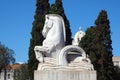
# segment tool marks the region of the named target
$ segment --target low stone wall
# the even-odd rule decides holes
[[[98,80],[96,79],[97,75],[96,77],[96,71],[92,71],[84,70],[80,71],[72,70],[38,70],[34,71],[34,80]]]

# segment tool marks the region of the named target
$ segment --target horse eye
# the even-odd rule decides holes
[[[45,17],[48,19],[49,19],[49,17]]]

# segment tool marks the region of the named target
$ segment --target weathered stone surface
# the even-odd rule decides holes
[[[96,80],[96,71],[80,70],[82,71],[77,70],[79,71],[73,70],[38,70],[34,72],[34,80]]]

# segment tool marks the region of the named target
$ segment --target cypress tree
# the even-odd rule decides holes
[[[36,59],[34,49],[35,46],[40,45],[38,46],[42,45],[42,43],[44,39],[42,35],[42,30],[44,25],[45,13],[46,15],[49,11],[50,6],[48,2],[50,0],[36,0],[36,8],[33,24],[31,25],[33,25],[31,34],[32,38],[30,40],[30,44],[29,51],[28,56],[29,54],[28,66],[30,78],[30,80],[33,80],[34,79],[33,74],[34,76],[34,70],[36,70],[38,65],[38,61]]]
[[[114,70],[113,67],[114,69],[112,59],[113,54],[112,56],[112,44],[111,35],[110,24],[109,26],[110,23],[108,19],[107,12],[104,10],[103,10],[99,13],[98,17],[95,22],[96,26],[96,30],[99,35],[98,34],[99,40],[99,45],[98,49],[100,57],[99,62],[98,61],[99,65],[101,61],[101,65],[100,70],[101,70],[99,75],[103,76],[103,79],[101,77],[101,80],[110,80],[114,80],[113,74]]]
[[[95,28],[96,27],[92,26],[91,27],[87,29],[85,33],[87,34],[82,38],[80,42],[80,46],[85,50],[87,55],[89,55],[89,57],[91,60],[92,64],[94,64],[94,66],[96,66],[95,63],[97,62],[97,58],[95,52],[96,54],[95,50],[96,52],[96,45],[94,45],[94,42],[93,42],[95,38],[96,34],[95,32]],[[97,41],[97,40],[96,39],[96,41]],[[97,67],[95,67],[95,68],[96,68]]]
[[[90,58],[92,63],[93,63],[94,67],[97,71],[97,80],[117,80],[115,76],[114,75],[114,68],[112,60],[112,47],[111,32],[109,23],[110,23],[108,19],[107,12],[104,10],[102,10],[99,14],[97,19],[95,21],[95,26],[93,27],[91,27],[86,30],[86,34],[83,38],[80,44],[81,48],[82,46],[84,50],[85,48],[86,53],[88,54]]]
[[[65,24],[66,32],[66,45],[70,45],[72,42],[71,34],[70,25],[68,20],[64,12],[63,3],[62,5],[62,0],[56,0],[54,5],[53,3],[51,6],[50,13],[53,14],[58,14],[62,16],[64,20]]]

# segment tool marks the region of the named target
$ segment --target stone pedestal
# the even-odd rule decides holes
[[[76,70],[36,70],[34,73],[34,80],[97,80],[96,77],[96,71],[82,70],[78,71]]]

